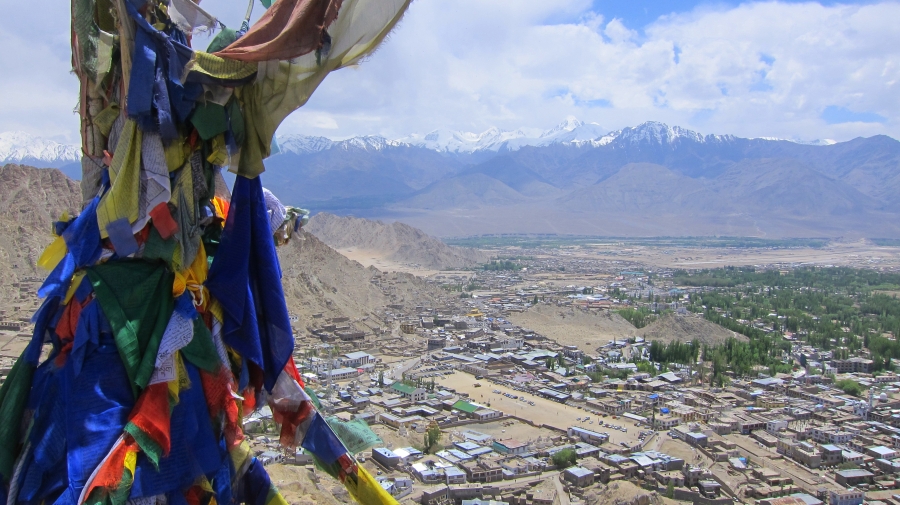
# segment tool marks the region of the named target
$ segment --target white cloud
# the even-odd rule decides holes
[[[420,0],[415,3],[384,47],[358,69],[343,70],[329,76],[304,109],[287,120],[281,130],[338,137],[365,134],[402,135],[439,128],[482,130],[492,125],[511,129],[521,126],[548,127],[570,114],[612,129],[655,119],[712,133],[799,138],[846,138],[884,133],[900,138],[897,95],[900,78],[900,33],[892,22],[900,17],[900,3],[889,1],[861,6],[823,6],[817,3],[746,3],[734,8],[716,7],[662,17],[639,34],[626,24],[590,11],[589,0],[545,0],[537,3],[514,0]],[[71,110],[75,103],[76,82],[68,73],[68,55],[61,53],[59,32],[40,27],[42,37],[31,37],[27,29],[11,25],[0,27],[0,42],[14,41],[31,58],[27,64],[16,63],[17,58],[0,56],[5,71],[0,83],[0,131],[30,125],[29,130],[73,128]],[[881,115],[887,122],[827,125],[820,115],[828,105]],[[244,9],[224,0],[205,0],[203,6],[234,25]],[[34,16],[33,23],[61,25],[66,50],[68,30],[67,10],[52,6],[63,18],[47,20]]]
[[[890,24],[900,13],[900,4],[892,1],[863,6],[823,6],[819,4],[748,3],[734,8],[705,9],[661,18],[640,36],[616,19],[605,23],[598,14],[582,10],[577,22],[550,24],[544,22],[554,9],[575,12],[584,2],[557,2],[546,10],[541,2],[522,12],[522,2],[481,2],[458,0],[416,2],[389,43],[356,74],[339,72],[329,77],[308,108],[341,115],[341,133],[371,133],[373,115],[384,119],[376,131],[390,136],[442,127],[477,130],[495,125],[511,129],[523,125],[547,127],[568,114],[616,128],[656,119],[709,132],[796,138],[847,138],[882,133],[900,137],[896,96],[900,65],[900,33]],[[819,116],[830,104],[888,117],[887,124],[865,123],[829,125]],[[356,113],[367,120],[354,121]]]

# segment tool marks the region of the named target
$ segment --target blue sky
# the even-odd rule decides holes
[[[722,1],[666,0],[639,1],[603,0],[593,0],[591,10],[598,12],[609,18],[620,18],[629,27],[639,30],[665,16],[675,13],[683,13],[692,11],[697,8],[722,10],[735,7],[745,2],[733,1]],[[850,1],[841,4],[869,4],[874,2]],[[788,0],[780,3],[805,3],[807,0]],[[833,5],[839,2],[828,1],[830,2],[816,2],[821,5]]]
[[[767,1],[762,2],[662,0],[639,2],[611,0],[417,0],[385,45],[358,69],[345,69],[330,75],[305,107],[288,118],[278,131],[341,138],[369,133],[393,138],[440,129],[480,132],[490,127],[548,129],[570,115],[612,130],[653,120],[690,128],[700,132],[808,140],[820,138],[843,140],[883,133],[900,139],[900,63],[900,1],[830,2]],[[68,3],[57,0],[33,0],[8,4],[0,23],[0,131],[19,130],[70,142],[78,141],[77,83],[70,72]],[[203,0],[202,6],[231,26],[238,24],[246,8],[246,0]],[[194,47],[204,49],[209,37],[197,33]],[[257,3],[254,18],[263,11]]]

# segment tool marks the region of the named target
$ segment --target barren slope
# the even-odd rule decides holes
[[[279,248],[278,252],[283,272],[283,284],[288,307],[293,314],[301,318],[301,327],[305,326],[303,319],[309,319],[313,314],[322,313],[327,317],[344,316],[356,319],[379,313],[389,304],[401,304],[409,307],[410,312],[416,304],[428,303],[441,293],[420,279],[408,274],[397,273],[383,274],[373,267],[367,268],[356,262],[348,259],[309,233],[303,232],[286,245]],[[382,288],[372,282],[375,277],[380,277],[379,283],[387,288]]]
[[[386,290],[371,283],[372,278],[381,273],[373,268],[367,268],[346,258],[308,233],[301,233],[287,245],[278,249],[283,275],[283,284],[289,310],[300,319],[295,324],[300,328],[306,327],[303,318],[310,319],[312,314],[323,313],[326,317],[345,316],[357,319],[382,311],[390,303],[408,304],[411,310],[416,304],[427,303],[440,293],[420,279],[406,274],[384,274]],[[80,190],[78,184],[55,169],[40,169],[15,165],[0,167],[0,272],[6,286],[28,278],[44,278],[48,273],[35,266],[40,253],[54,239],[50,232],[51,222],[58,219],[64,210],[76,215],[80,208]],[[7,312],[7,318],[30,316],[37,300],[33,288],[21,294],[15,289],[0,290],[0,306],[9,307],[14,303],[22,306],[20,312]]]
[[[659,340],[665,342],[676,340],[684,342],[688,342],[696,338],[702,343],[710,345],[722,344],[727,338],[732,337],[744,341],[749,340],[746,336],[735,333],[717,324],[711,322],[699,316],[691,315],[681,316],[673,314],[667,314],[644,328],[637,330],[637,334],[643,336],[648,340]]]
[[[508,319],[513,323],[532,330],[555,340],[563,345],[576,345],[587,351],[596,349],[610,340],[625,338],[635,335],[636,328],[623,318],[613,311],[591,312],[571,307],[559,307],[547,304],[539,304],[524,312],[509,314]]]
[[[21,292],[10,286],[14,283],[34,277],[44,278],[48,273],[36,267],[37,260],[43,250],[53,239],[51,232],[51,222],[59,219],[64,210],[73,213],[80,210],[80,190],[77,183],[69,179],[57,169],[39,169],[11,164],[0,167],[0,271],[5,289],[0,290],[0,303],[9,310],[12,302],[21,306],[21,310],[7,312],[7,318],[30,316],[37,299],[33,289],[28,288]]]
[[[448,246],[441,241],[424,233],[420,230],[399,222],[387,223],[352,217],[340,217],[325,213],[319,213],[312,218],[306,229],[331,247],[342,250],[352,249],[365,251],[370,254],[383,256],[384,258],[398,263],[419,265],[424,268],[441,269],[470,266],[487,261],[487,256],[482,252],[472,249]]]

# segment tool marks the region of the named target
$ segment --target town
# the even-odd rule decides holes
[[[477,270],[441,273],[428,279],[447,294],[432,306],[406,300],[386,308],[378,322],[316,316],[306,331],[298,328],[295,361],[323,409],[338,422],[367,426],[368,442],[357,456],[390,493],[405,502],[428,504],[539,504],[600,503],[621,495],[622,504],[664,498],[705,504],[750,503],[788,505],[900,503],[900,403],[897,399],[899,377],[889,366],[896,334],[897,299],[879,293],[900,278],[891,267],[875,271],[774,264],[745,269],[692,271],[658,268],[607,258],[597,260],[538,256],[496,260]],[[601,335],[577,344],[513,322],[520,315],[543,308],[631,321],[632,335],[603,339]],[[640,332],[661,320],[716,321],[729,336],[723,340],[678,335],[663,344]],[[259,455],[272,463],[314,466],[306,453],[280,454],[264,409],[249,421]],[[867,313],[833,313],[824,329],[822,319],[851,299]],[[371,281],[390,292],[403,279],[382,274]],[[796,306],[818,292],[822,305],[797,313]],[[889,305],[877,315],[868,313],[875,302]],[[834,288],[853,276],[855,289]],[[787,292],[796,303],[784,303]]]
[[[688,270],[648,264],[616,254],[585,254],[565,249],[542,248],[502,256],[474,269],[438,272],[423,281],[413,275],[374,271],[368,281],[393,303],[357,319],[325,312],[294,318],[295,360],[309,393],[348,446],[388,492],[405,504],[523,504],[617,503],[641,505],[669,500],[706,504],[747,503],[790,505],[900,503],[900,376],[894,374],[891,359],[900,357],[895,335],[900,331],[900,275],[895,265],[868,264],[866,268],[811,266],[782,262],[738,268]],[[313,457],[302,449],[286,451],[278,442],[278,427],[268,406],[246,416],[244,426],[258,459],[268,466],[306,468],[312,477],[318,471]],[[31,298],[36,279],[18,284],[19,300],[4,313],[1,380],[30,337],[31,323],[23,315],[37,306]],[[327,490],[339,498],[343,488],[335,485]]]

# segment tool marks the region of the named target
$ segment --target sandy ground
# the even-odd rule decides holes
[[[286,501],[292,505],[334,505],[353,502],[338,481],[323,473],[319,472],[319,483],[314,482],[312,476],[314,471],[312,466],[300,466],[277,464],[269,464],[266,469],[272,481],[282,494]]]
[[[384,253],[380,251],[364,250],[352,248],[335,249],[350,260],[356,261],[366,267],[373,266],[381,271],[398,272],[408,273],[422,277],[426,277],[438,273],[438,270],[428,269],[408,264],[399,263],[386,258]]]
[[[624,243],[619,245],[601,244],[576,246],[566,250],[564,256],[575,258],[606,259],[626,263],[641,263],[651,267],[695,269],[758,265],[790,265],[849,266],[861,268],[900,268],[900,247],[884,247],[872,245],[864,241],[844,243],[834,243],[822,248],[788,248],[780,249],[758,248],[709,248],[637,246]],[[439,272],[416,265],[400,263],[387,258],[384,252],[354,248],[340,248],[339,253],[366,266],[374,266],[380,270],[409,273],[426,278]],[[539,278],[557,285],[597,283],[608,278],[607,274],[584,275],[548,272],[538,274]],[[484,249],[488,255],[508,255],[524,251],[517,248]]]
[[[473,424],[455,427],[450,430],[451,434],[454,434],[453,441],[457,441],[464,437],[460,433],[469,430],[475,431],[489,435],[496,439],[513,439],[523,442],[534,441],[540,437],[545,438],[554,433],[552,433],[544,429],[538,428],[517,420],[505,420],[486,423]]]
[[[18,358],[27,346],[30,341],[30,338],[17,336],[17,332],[9,332],[5,331],[0,333],[0,357]]]
[[[489,382],[485,380],[477,381],[470,375],[458,372],[440,383],[445,386],[453,387],[459,392],[469,393],[471,400],[485,405],[490,404],[491,408],[498,409],[505,413],[530,420],[539,425],[543,424],[564,430],[571,426],[577,426],[596,431],[609,433],[611,442],[617,444],[623,441],[631,443],[636,441],[641,428],[636,428],[632,422],[624,419],[598,418],[607,423],[618,425],[628,429],[628,433],[602,427],[597,424],[598,416],[587,413],[583,410],[529,394],[509,389]],[[510,393],[535,402],[535,407],[520,400],[515,400],[502,396],[502,393]],[[577,420],[589,416],[593,424]],[[482,387],[473,387],[476,382],[481,383]],[[501,390],[501,394],[492,393],[493,390]]]

